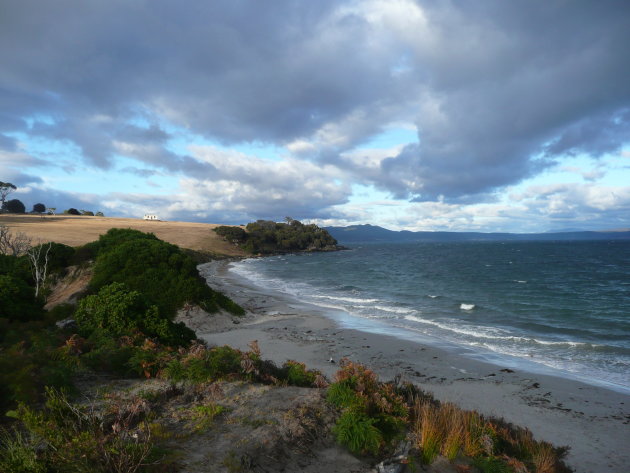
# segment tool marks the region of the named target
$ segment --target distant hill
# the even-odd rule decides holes
[[[446,232],[440,231],[436,232],[424,231],[415,232],[409,231],[394,231],[368,224],[343,227],[324,227],[332,236],[342,244],[358,242],[438,242],[461,241],[545,241],[598,240],[630,240],[630,231],[577,231],[546,233],[534,233],[528,234],[506,233],[458,232]]]

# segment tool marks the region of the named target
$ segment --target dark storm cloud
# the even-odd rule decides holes
[[[596,157],[619,149],[630,138],[630,120],[627,112],[630,101],[630,63],[626,48],[630,41],[630,9],[626,2],[603,2],[463,2],[456,4],[435,4],[427,12],[439,49],[417,49],[415,57],[417,67],[429,66],[423,107],[418,116],[419,144],[406,147],[399,155],[383,162],[379,174],[371,180],[400,197],[408,196],[416,200],[432,200],[442,197],[451,200],[512,184],[537,173],[565,153],[572,154],[586,153]]]
[[[114,155],[122,154],[159,169],[205,179],[223,179],[228,172],[221,163],[208,164],[174,153],[164,146],[173,137],[156,123],[163,120],[226,144],[257,141],[283,146],[299,139],[315,145],[298,156],[345,170],[347,179],[373,184],[397,197],[419,201],[440,199],[461,202],[487,199],[489,192],[536,174],[564,154],[588,153],[596,156],[615,151],[630,137],[630,62],[626,47],[630,42],[630,5],[624,1],[549,1],[417,2],[358,2],[320,1],[178,2],[162,0],[56,1],[23,0],[4,2],[0,16],[0,132],[15,131],[74,143],[89,163],[104,168],[111,167]],[[364,167],[340,156],[396,120],[416,123],[419,141],[374,167]],[[150,123],[147,127],[130,125],[138,116]],[[45,116],[29,128],[26,119]],[[348,194],[339,192],[340,204]]]
[[[76,136],[88,156],[101,166],[105,163],[95,150],[103,145],[98,141],[99,126],[89,126],[91,114],[106,114],[118,119],[129,117],[142,105],[198,132],[229,142],[244,140],[283,140],[311,133],[324,123],[357,106],[378,99],[380,91],[388,89],[389,75],[381,60],[359,45],[368,39],[369,30],[361,18],[348,15],[329,21],[331,2],[317,2],[316,6],[287,1],[268,4],[253,2],[238,6],[230,2],[198,2],[185,8],[176,2],[158,1],[123,2],[119,1],[95,2],[68,1],[54,4],[26,1],[15,2],[3,12],[1,54],[9,64],[1,78],[10,87],[39,97],[42,107],[46,101],[45,91],[53,91],[60,99],[39,112],[58,114],[65,120],[63,136]],[[23,110],[19,102],[11,111],[18,116],[33,112],[33,106]],[[321,36],[329,44],[320,44]],[[86,127],[95,130],[91,136]]]

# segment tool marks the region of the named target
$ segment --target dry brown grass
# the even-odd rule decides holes
[[[141,219],[105,217],[95,217],[64,215],[47,216],[27,215],[11,215],[5,214],[0,216],[0,223],[9,227],[12,232],[21,232],[36,242],[45,242],[52,241],[72,246],[79,246],[98,239],[99,235],[106,233],[110,228],[129,228],[154,233],[158,238],[185,248],[207,253],[212,253],[229,256],[245,256],[244,252],[232,244],[225,241],[211,230],[220,225],[204,223],[160,221],[145,221]]]
[[[494,458],[499,459],[517,473],[557,473],[570,471],[560,460],[563,455],[563,449],[556,449],[547,442],[536,441],[529,430],[516,427],[496,419],[486,419],[475,411],[465,411],[451,403],[438,403],[423,399],[416,399],[413,409],[414,414],[411,428],[415,441],[415,445],[421,453],[422,461],[429,464],[440,454],[452,461],[461,455],[471,458]],[[524,462],[528,463],[530,470]]]

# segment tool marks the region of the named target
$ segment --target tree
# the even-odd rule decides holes
[[[7,196],[12,192],[18,188],[13,184],[8,182],[4,182],[0,181],[0,201],[3,209],[4,207],[5,201]]]
[[[31,246],[31,239],[25,234],[19,231],[17,234],[13,235],[10,230],[6,225],[0,225],[0,254],[15,256],[20,256],[26,253]]]
[[[22,321],[36,319],[40,317],[42,312],[41,305],[35,297],[33,288],[27,284],[27,282],[20,278],[9,274],[0,274],[0,318],[7,318],[10,320],[18,320]]]
[[[76,215],[80,215],[80,213],[77,209],[73,208],[69,208],[68,210],[64,211],[65,214]]]
[[[33,207],[32,211],[35,212],[39,213],[43,213],[46,211],[46,207],[44,204],[40,203],[37,203],[33,205]]]
[[[97,211],[95,215],[95,216],[100,217],[104,217],[104,216],[103,212],[99,211]]]
[[[11,213],[25,213],[26,209],[24,205],[20,200],[16,199],[13,199],[3,203],[3,209],[4,209]]]
[[[52,243],[48,243],[48,245],[40,244],[29,249],[26,253],[29,259],[31,266],[34,282],[35,280],[35,297],[38,297],[40,289],[44,284],[47,277],[49,257],[49,253],[52,245]]]

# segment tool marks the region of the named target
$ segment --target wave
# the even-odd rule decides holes
[[[364,304],[371,303],[380,302],[379,299],[368,299],[356,298],[336,296],[326,295],[313,295],[312,297],[320,299],[329,299],[338,301],[354,303],[359,304]]]
[[[528,337],[517,336],[498,328],[484,327],[471,327],[465,328],[460,325],[456,326],[418,317],[412,315],[408,315],[403,318],[410,321],[436,326],[444,330],[462,335],[466,335],[477,339],[481,339],[511,342],[515,342],[520,344],[550,346],[563,347],[577,347],[593,349],[602,348],[605,346],[587,342],[561,341],[556,341],[544,340]]]
[[[474,309],[476,307],[475,304],[469,304],[463,303],[461,304],[460,305],[460,309],[463,310],[469,311]]]
[[[417,311],[413,309],[409,308],[398,307],[384,306],[374,306],[375,309],[381,310],[387,312],[391,312],[399,314],[405,314],[416,313]]]

